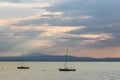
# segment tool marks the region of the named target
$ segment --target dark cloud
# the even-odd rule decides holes
[[[58,11],[60,12],[64,12],[64,14],[65,15],[61,16],[62,20],[58,17],[51,15],[44,15],[44,17],[49,17],[49,19],[43,18],[30,20],[28,21],[24,21],[24,20],[17,24],[18,25],[38,25],[42,23],[48,23],[52,25],[56,25],[67,26],[65,25],[72,26],[70,25],[78,26],[82,25],[87,26],[100,26],[107,25],[109,24],[118,22],[119,24],[120,18],[118,17],[120,13],[119,7],[120,7],[119,3],[120,1],[118,0],[104,0],[106,1],[102,0],[98,1],[99,0],[94,0],[90,1],[86,0],[73,0],[75,1],[71,0],[68,0],[62,3],[58,3],[55,5],[51,7],[47,8],[45,8],[49,11],[53,11],[54,12]],[[94,17],[89,19],[83,20],[81,20],[76,17],[81,17],[83,16],[91,16]],[[74,19],[68,20],[63,19],[66,17],[71,17]]]
[[[63,16],[59,17],[60,16],[48,15],[43,15],[43,17],[49,17],[48,19],[46,18],[35,19],[26,21],[22,21],[16,24],[17,26],[34,25],[39,25],[45,23],[47,23],[54,26],[76,26],[74,27],[81,26],[86,26],[86,28],[78,30],[74,30],[74,31],[67,32],[67,34],[76,34],[74,35],[83,34],[90,34],[90,33],[94,34],[98,34],[102,33],[111,34],[114,38],[115,39],[101,40],[97,43],[93,45],[89,45],[95,47],[97,47],[95,46],[102,47],[116,46],[120,45],[119,43],[120,31],[119,33],[120,28],[119,26],[120,20],[119,15],[120,17],[120,9],[119,11],[120,4],[119,6],[120,1],[118,0],[94,0],[90,1],[86,0],[68,0],[58,3],[51,7],[45,9],[52,12],[64,12]],[[85,40],[90,40],[86,38],[81,38],[67,37],[66,39],[71,42],[73,41],[77,41],[79,42]],[[93,18],[89,18],[84,20],[82,20],[77,17],[81,17],[83,16],[90,16]],[[66,20],[65,21],[65,17],[70,17],[74,19]],[[66,41],[65,43],[67,43]],[[64,43],[63,45],[65,45]]]
[[[81,24],[79,23],[82,23],[78,20],[75,20],[74,23],[71,19],[71,21],[65,21],[58,18],[50,17],[50,19],[41,18],[39,19],[30,20],[26,21],[27,20],[23,21],[25,20],[18,22],[20,23],[18,23],[14,25],[21,26],[29,26],[27,25],[32,26],[34,25],[35,26],[42,24],[47,23],[53,26],[80,26]]]
[[[100,33],[110,34],[113,38],[108,39],[104,40],[92,39],[91,38],[75,37],[71,36],[67,37],[63,36],[59,39],[54,41],[55,44],[54,47],[75,47],[87,48],[100,48],[111,47],[115,47],[120,46],[120,25],[120,17],[119,19],[120,13],[120,4],[119,6],[120,0],[66,0],[59,3],[57,3],[53,6],[48,8],[43,8],[51,12],[61,12],[65,13],[61,16],[53,15],[42,15],[43,18],[40,18],[42,17],[36,19],[22,20],[15,24],[12,24],[12,25],[20,27],[25,26],[38,26],[38,25],[46,23],[53,26],[62,26],[60,27],[68,26],[72,26],[76,27],[81,26],[86,26],[86,28],[71,31],[64,33],[67,34],[71,35],[90,34],[102,34]],[[16,41],[8,41],[2,42],[2,39],[0,42],[4,46],[0,46],[0,50],[3,50],[11,48],[10,46],[16,46],[15,44],[22,43],[23,43],[29,40],[29,39],[26,40]],[[42,33],[44,31],[40,31],[28,30],[30,31],[22,32],[17,32],[13,34],[16,36],[29,36],[29,37],[33,36],[37,36],[37,35]],[[82,43],[82,42],[86,40],[98,40],[96,43],[88,44],[87,45]],[[20,0],[7,0],[5,1],[14,2],[20,2]],[[80,18],[85,16],[91,16],[91,18],[81,19],[83,18]],[[6,44],[4,45],[4,43],[8,43]],[[12,42],[14,42],[14,43],[13,45]],[[47,17],[49,18],[46,18]],[[66,19],[67,18],[69,19]]]
[[[107,26],[101,27],[103,26],[99,27],[101,26],[97,27],[88,27],[81,30],[75,30],[67,32],[69,34],[79,35],[82,34],[102,34],[100,33],[112,34],[110,35],[114,38],[111,39],[105,40],[100,40],[96,43],[89,46],[92,47],[98,48],[97,47],[99,48],[106,47],[111,47],[120,46],[119,42],[120,40],[120,31],[119,33],[120,28],[119,25],[113,26],[112,27],[105,25]],[[90,39],[85,39],[88,40]]]
[[[113,23],[120,20],[118,16],[119,16],[120,12],[119,7],[120,7],[119,3],[120,1],[118,0],[94,0],[90,1],[86,0],[77,0],[71,1],[73,0],[68,1],[68,0],[64,3],[58,4],[52,7],[53,8],[48,8],[48,10],[55,11],[62,11],[66,13],[66,15],[72,15],[74,17],[79,16],[77,17],[84,15],[89,15],[95,17],[91,20],[92,19],[82,22],[78,21],[80,22],[78,24],[90,26],[95,26],[108,24]],[[73,19],[73,23],[75,22],[76,24],[76,20],[74,21]]]
[[[0,44],[3,46],[0,46],[0,52],[3,52],[12,51],[13,50],[14,52],[17,47],[18,45],[19,47],[20,43],[22,43],[27,40],[23,39],[19,39],[13,38],[1,38],[0,40]],[[16,49],[16,51],[17,51],[17,50]]]
[[[38,36],[44,32],[43,30],[31,30],[33,29],[25,30],[26,31],[22,30],[24,31],[20,30],[16,31],[16,30],[13,29],[13,30],[9,27],[7,27],[1,30],[0,31],[0,45],[1,43],[0,48],[0,52],[5,52],[9,51],[7,52],[12,51],[18,51],[22,52],[19,50],[23,49],[21,50],[25,50],[31,47],[29,46],[33,47],[31,46],[33,45],[23,45],[30,41],[36,39],[40,39],[42,38]]]
[[[71,23],[75,23],[75,25],[81,25],[86,26],[86,28],[78,30],[73,30],[75,31],[66,32],[69,34],[73,34],[77,35],[82,34],[91,34],[89,33],[96,34],[105,33],[110,34],[114,37],[113,39],[103,40],[101,40],[94,44],[90,44],[90,47],[101,47],[99,48],[106,47],[111,47],[120,46],[119,42],[120,40],[120,31],[119,33],[120,28],[119,24],[120,22],[120,18],[117,16],[120,16],[120,12],[119,7],[120,7],[119,3],[120,1],[118,0],[94,0],[90,1],[86,0],[75,0],[73,1],[71,0],[67,2],[61,4],[61,3],[56,5],[52,8],[47,9],[53,11],[62,11],[68,14],[65,15],[72,15],[74,17],[79,16],[77,17],[84,15],[89,15],[94,17],[91,19],[86,20],[84,21],[76,20],[76,19],[72,21],[69,22]],[[80,41],[85,39],[81,38],[77,39],[70,37],[72,38],[67,38],[67,39],[75,41],[78,40],[80,43]],[[86,39],[84,40],[88,40],[90,39]]]
[[[26,31],[20,32],[16,32],[15,31],[14,36],[16,36],[24,38],[30,38],[39,37],[40,34],[44,32],[45,31],[35,30],[28,30]]]

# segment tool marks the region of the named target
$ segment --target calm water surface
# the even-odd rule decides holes
[[[74,72],[60,72],[58,69],[63,67],[64,63],[62,62],[24,62],[25,67],[26,66],[28,66],[31,68],[27,70],[21,70],[17,69],[17,66],[19,66],[22,64],[19,62],[0,62],[0,80],[120,80],[120,63],[118,62],[71,62],[67,63],[67,66],[73,68],[74,68],[78,71]]]

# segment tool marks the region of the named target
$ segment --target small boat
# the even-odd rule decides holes
[[[60,68],[59,71],[76,71],[76,69],[64,68]]]
[[[24,66],[23,65],[23,61],[24,51],[23,54],[22,59],[21,66],[17,67],[17,69],[30,69],[30,67]]]
[[[68,48],[67,49],[65,59],[65,61],[64,68],[59,68],[59,71],[76,71],[76,69],[68,68],[66,67],[67,63],[67,60]]]
[[[21,66],[16,68],[20,69],[29,69],[29,67]]]

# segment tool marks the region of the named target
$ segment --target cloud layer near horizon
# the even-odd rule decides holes
[[[81,56],[102,57],[109,57],[116,56],[120,57],[119,52],[120,43],[119,45],[120,37],[120,31],[119,33],[120,27],[119,28],[120,23],[120,19],[119,0],[94,0],[90,1],[86,0],[65,0],[67,1],[51,0],[46,1],[40,0],[39,1],[33,0],[1,0],[0,3],[0,45],[0,50],[1,56],[13,56],[20,55],[20,52],[24,51],[27,53],[36,52],[47,53],[45,54],[63,55],[64,53],[66,48],[69,47],[70,49],[70,54],[72,55]],[[116,52],[114,53],[111,51],[109,50],[112,50]]]

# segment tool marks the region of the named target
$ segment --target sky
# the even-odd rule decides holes
[[[29,54],[37,52],[39,52],[43,54],[56,55],[65,55],[66,49],[69,48],[69,55],[71,55],[79,57],[94,57],[98,58],[105,57],[120,57],[120,17],[119,19],[120,13],[120,4],[119,6],[120,0],[0,0],[0,56],[17,56],[21,55],[21,52],[25,51],[25,54]]]

